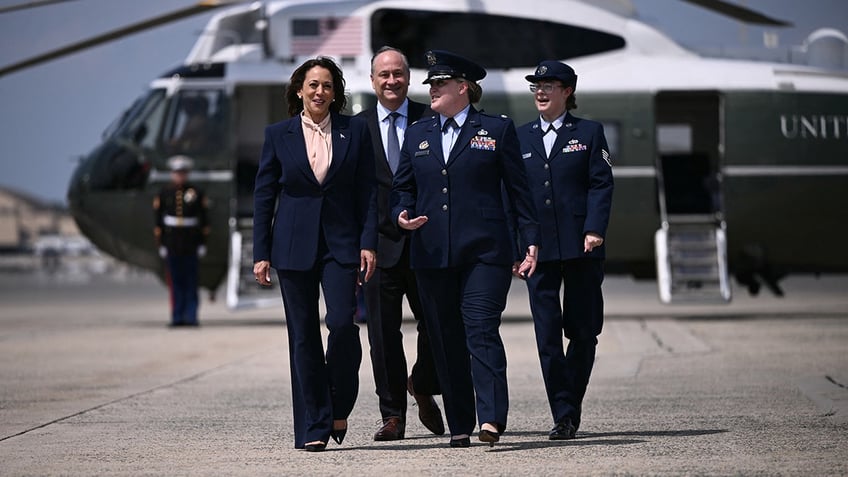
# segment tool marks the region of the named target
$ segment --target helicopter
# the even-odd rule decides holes
[[[281,0],[254,3],[208,1],[123,29],[130,33],[212,8],[227,7],[212,17],[182,64],[153,80],[145,93],[107,130],[101,143],[84,158],[71,178],[67,201],[81,231],[104,252],[133,265],[163,274],[152,234],[151,200],[168,177],[167,158],[179,153],[195,159],[191,180],[205,189],[211,203],[208,255],[201,263],[200,285],[213,291],[227,282],[227,303],[232,309],[278,302],[278,292],[256,287],[251,274],[252,191],[265,125],[286,118],[285,81],[303,60],[319,55],[333,56],[344,70],[351,114],[373,106],[376,101],[369,78],[371,53],[386,44],[405,51],[412,67],[410,97],[426,101],[427,89],[413,79],[426,77],[425,51],[445,47],[481,63],[488,71],[480,108],[509,116],[519,125],[537,116],[523,77],[541,60],[555,58],[568,62],[579,73],[578,115],[603,123],[613,159],[616,188],[607,238],[606,271],[656,279],[661,302],[709,303],[731,301],[731,275],[755,294],[763,285],[781,295],[779,280],[788,273],[848,272],[848,252],[841,247],[809,246],[811,237],[826,237],[830,244],[848,240],[848,225],[834,207],[848,200],[848,73],[834,68],[698,57],[656,29],[627,15],[575,0],[548,1],[543,10],[507,0],[413,2],[406,0]],[[177,140],[187,120],[188,105],[202,103],[209,130],[207,140],[186,150]],[[724,1],[691,1],[743,21],[777,26],[787,23]],[[122,29],[1,69],[0,75],[125,35]],[[832,35],[819,42],[831,46]]]

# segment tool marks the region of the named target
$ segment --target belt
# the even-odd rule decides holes
[[[164,225],[172,227],[194,227],[199,225],[199,221],[197,217],[180,217],[168,215],[165,215],[163,219]]]

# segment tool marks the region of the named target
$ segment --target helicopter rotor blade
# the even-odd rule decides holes
[[[753,24],[771,26],[792,26],[792,23],[782,20],[770,17],[764,14],[751,9],[722,0],[682,0],[687,2],[746,23]]]
[[[44,6],[53,4],[70,2],[75,0],[32,0],[32,1],[20,3],[8,6],[0,7],[0,14],[6,13],[14,11]]]
[[[68,55],[142,31],[208,11],[213,9],[238,3],[243,0],[202,0],[196,4],[155,17],[114,30],[41,54],[26,59],[10,65],[0,67],[0,77],[33,66]]]

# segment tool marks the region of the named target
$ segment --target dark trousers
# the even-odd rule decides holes
[[[510,266],[477,263],[444,269],[420,269],[415,271],[439,380],[443,396],[446,419],[452,435],[471,434],[475,427],[475,404],[479,423],[495,423],[502,432],[507,425],[508,395],[506,376],[506,357],[499,329],[511,279]]]
[[[597,337],[602,332],[603,320],[603,300],[601,286],[604,277],[603,262],[597,259],[574,259],[565,261],[543,262],[538,264],[533,276],[527,279],[531,309],[534,321],[537,345],[546,391],[554,422],[559,422],[569,417],[577,428],[580,424],[582,404],[594,362]],[[567,351],[563,350],[563,336],[569,340]],[[564,284],[564,293],[560,303],[560,291]]]
[[[198,257],[194,255],[186,255],[182,256],[169,254],[167,260],[171,298],[171,325],[192,325],[198,322],[197,316],[199,304],[198,293]]]
[[[358,326],[352,321],[356,307],[355,290],[357,266],[344,266],[331,259],[318,260],[313,269],[306,271],[277,270],[286,315],[291,373],[295,444],[295,448],[303,448],[306,442],[328,441],[334,419],[346,419],[352,410],[358,393],[358,373],[361,360],[361,349]],[[329,333],[325,354],[320,327],[319,304],[319,285],[323,293],[327,311],[325,320]]]
[[[392,268],[378,268],[372,278],[363,285],[368,313],[367,326],[373,372],[381,415],[384,419],[388,417],[399,416],[405,419],[407,406],[407,365],[403,345],[403,337],[401,330],[403,316],[402,301],[405,294],[417,324],[417,350],[416,361],[410,374],[415,391],[420,394],[440,394],[436,371],[414,274],[409,268],[408,244],[398,263]]]

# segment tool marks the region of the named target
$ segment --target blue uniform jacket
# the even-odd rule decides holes
[[[412,233],[410,249],[411,268],[444,268],[479,262],[491,264],[513,264],[515,238],[511,236],[504,204],[509,204],[515,212],[522,249],[538,243],[539,229],[522,162],[514,124],[511,119],[481,114],[472,107],[460,132],[446,164],[442,153],[439,115],[423,119],[409,126],[406,132],[398,169],[395,175],[391,197],[392,220],[397,224],[398,214],[407,209],[410,219],[424,214],[430,220]]]
[[[269,126],[265,129],[265,139],[255,184],[254,199],[254,261],[270,260],[272,268],[303,271],[313,267],[318,253],[319,230],[323,230],[328,249],[337,262],[347,265],[360,263],[360,249],[376,250],[377,244],[376,191],[374,154],[366,123],[332,112],[332,130],[333,152],[331,165],[322,184],[317,181],[309,163],[299,115]]]
[[[605,237],[609,220],[613,189],[613,178],[608,146],[601,123],[574,117],[569,114],[565,116],[551,152],[551,158],[546,158],[539,118],[518,128],[522,156],[542,231],[539,253],[539,261],[564,260],[585,257],[605,259],[605,245],[596,248],[588,254],[584,252],[584,235],[590,232]]]

